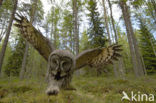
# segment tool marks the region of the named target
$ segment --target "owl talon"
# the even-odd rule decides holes
[[[47,92],[47,94],[48,96],[53,95],[57,95],[58,93],[58,91],[56,90],[52,91]]]
[[[57,95],[59,92],[59,88],[55,87],[57,88],[51,88],[53,89],[49,88],[47,89],[46,94],[49,96],[53,95]]]

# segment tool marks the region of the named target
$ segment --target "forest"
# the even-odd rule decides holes
[[[0,103],[156,103],[156,0],[0,0]],[[90,64],[83,65],[73,73],[70,85],[75,89],[72,90],[60,89],[57,95],[47,95],[46,91],[49,84],[47,82],[47,73],[55,72],[47,69],[51,67],[49,54],[53,51],[53,48],[61,50],[69,50],[74,56],[73,60],[76,68],[78,62],[83,63],[83,62],[88,63],[87,61],[94,56],[96,60],[92,60]],[[96,54],[96,52],[91,55],[89,54],[79,59],[79,54],[86,51],[89,52],[93,52],[90,50],[103,50],[103,54],[100,60]],[[96,67],[94,65],[94,61],[101,60],[106,56],[107,57],[104,62]],[[69,73],[64,76],[58,76],[56,79],[61,81],[63,77],[70,75]],[[72,71],[67,70],[72,74]],[[111,55],[111,49],[113,52]],[[61,55],[66,55],[62,53]],[[63,63],[58,65],[63,65]],[[57,74],[61,75],[65,74]]]

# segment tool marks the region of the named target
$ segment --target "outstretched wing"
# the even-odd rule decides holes
[[[48,58],[50,54],[54,49],[53,45],[52,44],[47,38],[43,36],[41,32],[36,29],[27,19],[23,16],[18,15],[19,19],[17,18],[15,18],[15,19],[17,23],[18,24],[13,24],[17,27],[18,27],[21,33],[19,34],[23,35],[24,38],[38,51],[45,59],[46,60],[48,61]]]
[[[118,57],[122,57],[121,56],[119,53],[121,50],[122,52],[121,45],[114,44],[116,45],[112,45],[106,48],[97,48],[83,51],[83,52],[79,54],[76,58],[76,65],[75,70],[76,70],[88,65],[88,66],[93,67],[98,67],[103,66],[109,64],[113,64],[112,60],[118,60]]]

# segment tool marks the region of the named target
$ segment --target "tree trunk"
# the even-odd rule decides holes
[[[110,34],[109,30],[107,17],[107,12],[105,4],[105,0],[102,0],[103,7],[104,11],[104,16],[106,28],[108,36],[109,44],[110,46],[111,44]]]
[[[118,65],[119,63],[118,67],[119,65],[119,70],[121,78],[123,78],[124,80],[125,76],[125,68],[123,58],[121,58],[123,57],[119,58]]]
[[[127,15],[128,18],[127,21],[128,19],[129,28],[131,33],[130,34],[131,38],[133,42],[134,48],[136,55],[137,64],[138,68],[138,72],[139,76],[144,76],[145,74],[144,70],[146,70],[143,65],[144,64],[142,60],[141,61],[141,56],[138,45],[135,35],[133,31],[132,24],[131,23],[129,9],[127,5],[126,4],[127,12],[128,17]]]
[[[79,39],[78,26],[78,11],[77,0],[73,0],[73,17],[74,27],[73,31],[74,35],[74,49],[75,47],[74,51],[77,56],[79,52]],[[81,71],[76,71],[76,75],[79,75]]]
[[[0,8],[1,8],[3,1],[4,0],[0,0]]]
[[[57,26],[54,22],[54,20],[52,17],[52,23],[51,34],[53,34],[54,40],[53,39],[54,42],[53,43],[55,48],[57,48],[57,36],[56,32]],[[55,15],[55,9],[53,5],[52,7],[52,14],[54,18]]]
[[[54,24],[54,47],[57,48],[57,26],[58,25]]]
[[[17,8],[18,0],[15,0],[13,9],[10,19],[9,24],[5,38],[2,48],[0,54],[0,77],[1,75],[1,71],[4,58],[7,45],[9,38],[12,25],[14,19],[15,13]]]
[[[117,64],[115,62],[113,65],[113,69],[115,77],[119,77],[117,69]]]
[[[26,66],[27,54],[28,56],[29,43],[27,41],[26,44],[24,56],[22,62],[22,67],[20,73],[20,79],[23,79],[24,78],[24,74],[26,71],[25,66]]]
[[[154,44],[152,38],[155,38],[153,37],[149,37],[150,42],[155,56],[156,56],[156,51],[154,47]]]
[[[117,31],[116,30],[113,16],[112,11],[112,6],[110,0],[108,0],[108,2],[110,10],[111,22],[112,24],[115,37],[115,42],[118,43],[117,35]],[[119,71],[121,75],[121,77],[124,77],[125,71],[124,73],[125,68],[124,67],[123,58],[120,58],[118,63],[119,69]],[[117,69],[116,64],[114,67],[114,70]],[[115,72],[115,74],[116,74],[116,73]]]
[[[133,30],[132,25],[130,19],[130,14],[129,9],[125,1],[121,0],[120,1],[120,3],[119,3],[122,10],[123,15],[126,27],[126,28],[128,39],[130,50],[130,52],[132,57],[131,61],[132,60],[133,67],[135,74],[137,77],[140,76],[144,75],[144,71],[143,64],[141,60],[141,58],[138,47],[137,43]]]
[[[20,78],[21,80],[24,79],[24,75],[26,70],[26,62],[28,53],[29,45],[28,41],[26,41],[26,44],[25,51],[22,63],[22,65],[20,73]],[[32,13],[30,21],[30,23],[33,23],[34,19],[34,15],[36,10],[38,0],[36,0],[34,1],[35,5],[33,9],[32,7]]]
[[[141,55],[142,64],[143,62],[144,72],[145,76],[147,76],[146,66],[145,65],[143,57]]]
[[[155,13],[154,12],[156,18],[156,1],[155,0],[151,0],[151,2],[153,6]]]
[[[74,32],[75,46],[75,52],[77,56],[79,52],[79,40],[78,27],[78,13],[77,0],[73,0],[73,10],[74,24]]]
[[[115,37],[115,38],[116,44],[118,40],[117,39],[117,32],[116,32],[114,20],[112,12],[112,6],[110,0],[108,0],[109,8],[110,8],[110,12],[111,20],[112,24]]]

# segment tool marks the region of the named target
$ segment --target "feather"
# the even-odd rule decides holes
[[[36,29],[25,17],[20,15],[21,14],[16,13],[16,14],[20,19],[15,18],[15,20],[16,20],[18,24],[14,24],[15,26],[19,28],[21,33],[19,34],[23,35],[26,40],[45,58],[45,60],[49,61],[48,60],[48,58],[51,52],[54,51],[54,47],[50,41],[49,43],[49,40],[45,37],[43,36],[41,32]]]
[[[122,45],[113,44],[115,45],[112,45],[106,48],[102,47],[103,48],[97,48],[83,51],[81,54],[76,57],[76,65],[75,70],[79,69],[87,65],[91,65],[92,67],[96,67],[103,66],[109,64],[113,64],[112,60],[118,60],[117,56],[118,57],[122,57],[121,56],[119,53],[122,51],[121,46]],[[89,60],[91,61],[88,61]]]

